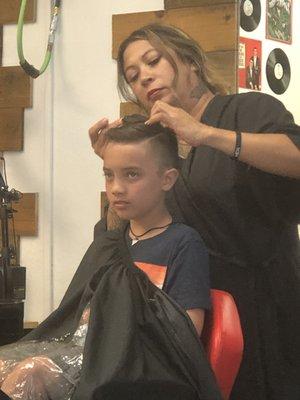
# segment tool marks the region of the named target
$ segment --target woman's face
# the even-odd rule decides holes
[[[187,111],[191,110],[199,99],[197,99],[191,95],[192,90],[198,85],[198,78],[192,66],[184,63],[172,52],[173,57],[178,69],[178,77],[176,82],[174,81],[175,75],[174,69],[167,59],[146,40],[138,40],[129,44],[124,53],[124,71],[126,79],[135,95],[141,104],[149,111],[152,107],[156,100],[162,100],[171,105],[181,107]]]

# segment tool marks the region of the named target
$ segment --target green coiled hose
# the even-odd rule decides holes
[[[42,65],[39,70],[32,65],[28,63],[24,56],[23,49],[23,34],[24,16],[26,8],[27,0],[22,0],[19,13],[17,33],[17,48],[19,60],[21,66],[25,72],[33,78],[36,78],[42,74],[47,68],[51,59],[52,50],[53,48],[59,12],[60,10],[61,0],[55,0],[53,6],[52,16],[49,30],[48,41],[46,52]]]

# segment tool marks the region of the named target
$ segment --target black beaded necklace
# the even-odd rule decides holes
[[[172,220],[171,222],[163,226],[155,227],[149,229],[142,234],[138,235],[135,234],[132,229],[130,225],[129,226],[129,230],[131,234],[134,238],[133,240],[132,238],[132,245],[136,243],[136,242],[140,240],[140,238],[144,236],[148,233],[154,230],[156,230],[166,228],[172,224],[173,222]]]

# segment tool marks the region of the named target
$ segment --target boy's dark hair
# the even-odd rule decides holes
[[[148,141],[152,146],[154,154],[158,156],[160,164],[163,168],[179,168],[178,146],[176,136],[170,129],[162,127],[159,123],[154,124],[150,126],[144,124],[148,118],[142,115],[136,114],[123,117],[123,124],[119,127],[109,129],[106,133],[107,142],[128,143],[138,143],[144,141]]]

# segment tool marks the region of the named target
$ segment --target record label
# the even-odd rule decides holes
[[[244,13],[247,17],[250,17],[253,13],[253,5],[251,1],[252,0],[245,0],[243,7]]]
[[[276,79],[280,80],[282,79],[284,75],[284,71],[282,65],[280,63],[276,63],[274,69],[274,74]]]
[[[283,94],[287,89],[289,85],[291,75],[290,64],[287,56],[283,50],[278,47],[270,52],[267,62],[266,67],[266,74],[268,83],[273,92],[277,94]]]
[[[249,32],[255,30],[260,22],[261,16],[261,7],[260,0],[242,0],[240,6],[240,24],[242,28],[244,30]]]

